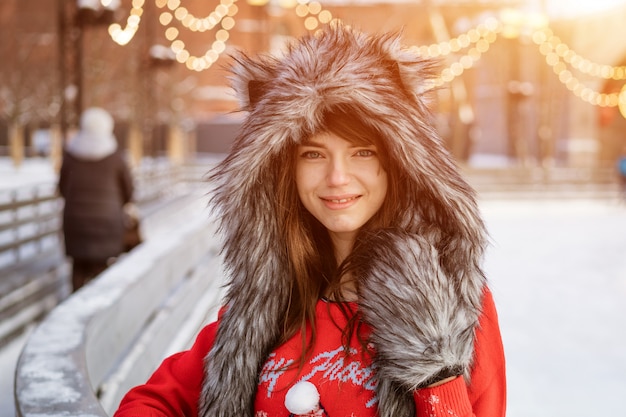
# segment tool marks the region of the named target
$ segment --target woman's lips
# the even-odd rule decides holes
[[[351,195],[349,196],[336,196],[320,197],[325,206],[332,210],[344,209],[354,205],[361,196],[359,195]]]

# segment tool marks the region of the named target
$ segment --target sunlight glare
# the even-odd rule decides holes
[[[606,12],[614,9],[626,7],[626,0],[545,0],[546,10],[548,15],[554,18],[561,18],[585,16],[590,14]]]

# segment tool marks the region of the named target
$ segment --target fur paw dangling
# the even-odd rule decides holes
[[[302,381],[297,383],[292,387],[288,391],[285,398],[285,406],[290,413],[290,417],[329,417],[320,401],[320,395],[315,385],[307,381]]]

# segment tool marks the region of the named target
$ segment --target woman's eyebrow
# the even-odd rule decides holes
[[[351,143],[348,147],[349,149],[364,148],[376,148],[376,145],[372,143]],[[325,148],[326,146],[324,143],[315,141],[307,141],[303,143],[299,146],[308,147],[314,147]]]
[[[299,146],[304,146],[317,147],[324,148],[325,146],[323,143],[314,141],[307,141],[303,143]]]

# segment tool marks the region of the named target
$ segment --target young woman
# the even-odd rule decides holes
[[[505,372],[503,351],[495,307],[480,266],[485,244],[485,231],[471,187],[462,179],[433,128],[424,93],[432,70],[432,63],[403,49],[395,35],[370,36],[338,24],[293,43],[282,58],[236,56],[233,84],[248,114],[231,152],[213,172],[214,191],[213,202],[219,216],[224,242],[224,260],[229,278],[227,295],[218,321],[203,328],[191,349],[166,359],[146,384],[132,389],[124,398],[115,416],[287,417],[292,416],[368,417],[451,416],[499,417],[505,415]]]

